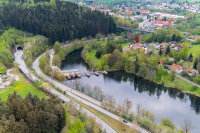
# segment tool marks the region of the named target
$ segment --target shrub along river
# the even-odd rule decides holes
[[[101,88],[102,92],[106,95],[111,95],[115,99],[116,103],[121,103],[127,98],[131,101],[133,105],[132,110],[135,111],[136,109],[136,105],[139,104],[144,108],[149,111],[155,114],[155,118],[156,122],[160,122],[160,120],[164,117],[169,119],[180,129],[185,119],[191,121],[194,128],[192,132],[196,133],[200,133],[200,98],[184,94],[174,89],[163,87],[165,86],[157,85],[155,84],[137,77],[135,75],[124,72],[113,72],[106,75],[94,76],[94,75],[89,78],[87,77],[83,77],[79,79],[64,82],[67,86],[75,87],[75,82],[79,82],[82,84],[89,85],[92,87],[97,86]],[[74,69],[78,69],[80,73],[85,73],[91,71],[81,58],[80,54],[82,50],[78,50],[69,54],[63,62],[62,70]]]

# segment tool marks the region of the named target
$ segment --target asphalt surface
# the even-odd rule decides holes
[[[17,62],[19,66],[18,66],[21,71],[27,76],[27,78],[33,81],[37,80],[38,81],[42,81],[33,74],[29,71],[23,59],[22,60],[23,52],[24,51],[17,51],[17,53],[16,51],[14,55],[15,59],[15,62]],[[80,105],[75,102],[73,102],[74,106],[78,111],[79,109],[82,112],[87,114],[87,115],[92,117],[95,118],[96,122],[100,125],[101,125],[102,129],[109,133],[116,133],[116,131],[114,130],[106,123],[92,113],[86,109],[85,108],[81,108],[81,110],[80,109]],[[61,99],[61,100],[65,102],[69,102],[70,100],[70,99],[61,93],[56,90],[52,88],[51,88],[47,90],[49,91],[49,92],[55,95]],[[36,65],[40,65],[38,64],[37,63],[39,58],[33,63]]]

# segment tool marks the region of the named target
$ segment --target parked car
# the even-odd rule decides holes
[[[124,119],[123,121],[124,123],[128,123],[128,121]]]

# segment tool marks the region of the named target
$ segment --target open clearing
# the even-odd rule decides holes
[[[16,81],[9,87],[10,88],[5,90],[7,91],[2,91],[4,92],[0,93],[0,98],[4,101],[8,98],[9,94],[11,94],[15,91],[17,91],[15,92],[23,97],[21,98],[25,98],[25,96],[29,93],[34,94],[32,95],[37,95],[40,99],[44,97],[45,98],[47,98],[47,96],[43,93],[29,84],[21,81]]]

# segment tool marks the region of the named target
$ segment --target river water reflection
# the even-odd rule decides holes
[[[165,117],[169,119],[179,128],[180,128],[184,120],[190,120],[195,128],[191,131],[195,133],[200,133],[200,98],[195,97],[184,94],[176,90],[167,88],[144,80],[133,75],[134,74],[130,74],[123,72],[113,72],[106,75],[101,75],[97,77],[92,75],[90,78],[86,77],[82,77],[79,81],[84,84],[88,84],[93,87],[96,86],[100,87],[104,94],[110,95],[114,97],[117,103],[122,102],[127,98],[133,103],[133,112],[137,104],[139,104],[146,109],[155,114],[157,123],[158,121],[159,123],[161,118]],[[74,52],[67,56],[65,60],[62,64],[63,65],[62,70],[72,69],[78,69],[80,73],[84,73],[90,71],[91,71],[81,58],[80,56],[81,50],[79,50]],[[64,83],[69,86],[74,87],[74,80],[70,81],[65,81]]]

